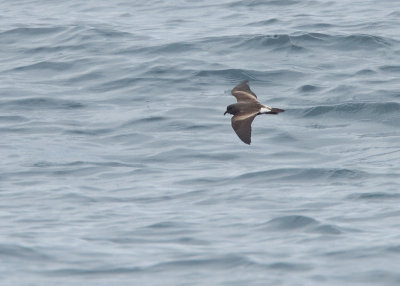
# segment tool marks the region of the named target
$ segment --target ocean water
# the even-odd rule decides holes
[[[0,38],[0,285],[400,285],[400,7],[398,1],[243,0],[111,1],[1,1]],[[246,78],[262,103],[287,110],[278,116],[258,116],[253,123],[252,145],[243,144],[232,130],[229,116],[223,116],[226,106],[235,102],[229,90]]]

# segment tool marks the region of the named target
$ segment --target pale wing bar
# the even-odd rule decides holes
[[[237,115],[233,116],[231,120],[232,126],[234,130],[238,136],[244,143],[249,144],[251,143],[251,126],[252,122],[257,115],[257,112],[255,113],[241,115]]]
[[[241,101],[257,101],[257,97],[255,93],[251,91],[251,90],[248,84],[248,80],[246,80],[244,81],[235,87],[233,88],[231,92],[233,96],[235,96],[238,102]]]

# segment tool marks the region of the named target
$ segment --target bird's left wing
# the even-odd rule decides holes
[[[254,113],[243,114],[239,114],[232,117],[231,121],[232,125],[232,127],[238,136],[244,143],[249,144],[251,143],[251,126],[252,122],[256,116],[257,116],[258,112],[254,112]]]

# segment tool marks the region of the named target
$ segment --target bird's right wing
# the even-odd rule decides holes
[[[255,113],[236,115],[231,118],[232,127],[238,136],[244,143],[249,144],[251,143],[251,126],[252,122],[256,116],[257,116],[258,112],[253,112]]]
[[[246,80],[244,81],[232,89],[232,92],[231,90],[232,95],[236,97],[237,101],[238,102],[243,101],[247,102],[252,101],[257,101],[257,97],[254,92],[252,92],[248,84],[248,80]]]

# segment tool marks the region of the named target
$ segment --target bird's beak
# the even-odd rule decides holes
[[[224,115],[226,115],[227,111],[226,112],[225,110]]]

